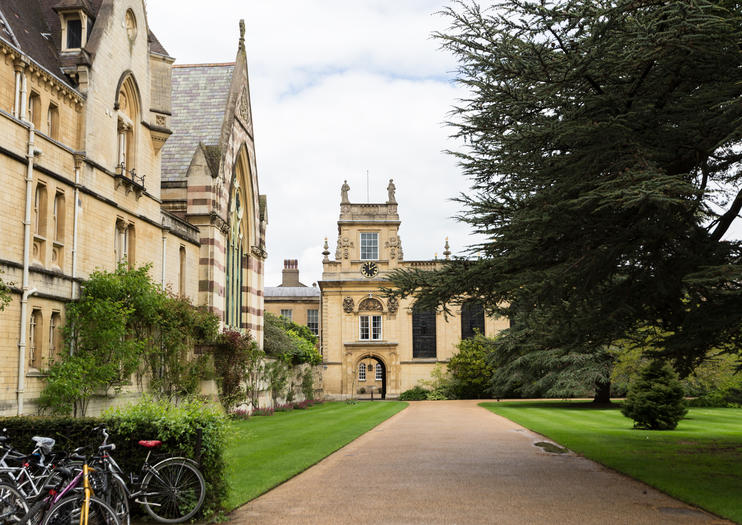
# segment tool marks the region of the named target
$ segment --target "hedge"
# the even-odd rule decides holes
[[[138,445],[138,441],[144,439],[158,439],[164,443],[154,451],[150,463],[157,458],[173,455],[189,457],[198,461],[206,482],[206,498],[202,515],[210,516],[222,509],[227,493],[224,471],[225,467],[224,454],[226,439],[226,418],[219,409],[200,401],[186,401],[176,404],[144,398],[140,403],[123,409],[111,410],[99,418],[43,417],[14,417],[0,418],[0,427],[7,429],[6,433],[12,446],[23,452],[31,452],[33,436],[53,437],[56,441],[54,451],[69,451],[82,446],[89,447],[92,452],[102,443],[102,433],[92,431],[96,426],[105,425],[110,433],[109,443],[116,443],[116,449],[112,455],[124,472],[128,483],[128,472],[139,474],[148,449]]]

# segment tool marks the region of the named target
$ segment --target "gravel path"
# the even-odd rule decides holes
[[[647,486],[573,454],[551,454],[533,445],[544,438],[478,406],[476,401],[413,402],[407,408],[308,470],[232,513],[232,523],[256,525],[271,524],[400,524],[632,524],[671,524],[730,523],[675,500]]]

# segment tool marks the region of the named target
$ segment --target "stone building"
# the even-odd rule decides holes
[[[259,194],[243,24],[236,61],[232,63],[175,65],[172,71],[173,98],[172,135],[162,150],[162,200],[164,209],[199,228],[200,251],[198,261],[198,304],[206,305],[230,326],[250,330],[257,341],[262,341],[264,260],[266,256],[265,235],[267,222],[266,197]]]
[[[219,188],[212,210],[185,208],[171,203],[172,186],[161,187],[164,145],[177,136],[183,103],[171,89],[174,60],[149,29],[144,0],[3,0],[0,4],[0,179],[4,186],[0,198],[0,277],[12,287],[13,299],[0,315],[0,414],[33,413],[49,360],[65,351],[61,340],[65,303],[79,297],[81,283],[94,269],[113,271],[120,262],[135,265],[151,264],[151,277],[174,292],[225,315],[224,296],[233,297],[241,312],[232,318],[223,317],[225,323],[260,331],[262,270],[265,207],[257,194],[244,46],[241,38],[234,73],[225,104],[221,141],[205,142],[199,151],[210,151],[208,158],[215,173],[212,185]],[[225,238],[237,247],[232,280],[218,273],[224,266],[218,254],[226,250]],[[209,184],[188,194],[196,208],[207,195]],[[186,169],[193,167],[199,154],[194,146],[184,162]],[[240,131],[232,131],[233,113],[244,114],[248,122],[239,122]],[[167,182],[178,177],[182,164],[165,174]],[[229,284],[239,298],[224,292]]]
[[[298,324],[306,325],[315,335],[319,335],[319,315],[320,291],[316,284],[307,286],[299,281],[298,261],[294,259],[284,260],[284,267],[282,271],[282,283],[276,287],[265,287],[265,311],[278,316],[282,316]]]
[[[324,368],[323,381],[326,394],[337,397],[355,395],[362,389],[367,392],[373,387],[380,395],[394,397],[414,386],[422,379],[429,379],[436,364],[445,365],[456,351],[456,346],[462,338],[471,337],[477,330],[487,336],[493,336],[509,325],[506,319],[486,316],[481,306],[472,302],[452,307],[453,315],[444,316],[442,311],[424,311],[416,308],[412,297],[401,300],[385,297],[380,289],[390,284],[384,276],[398,268],[434,269],[441,263],[436,260],[406,261],[404,257],[399,231],[400,222],[394,184],[390,179],[387,202],[364,204],[350,203],[347,182],[342,185],[336,250],[332,261],[327,241],[325,245],[322,279],[319,284],[321,290],[320,323],[320,340]],[[450,256],[446,242],[444,257]]]

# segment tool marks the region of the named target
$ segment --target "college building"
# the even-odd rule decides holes
[[[307,326],[315,335],[319,335],[319,317],[320,291],[315,282],[310,287],[299,281],[298,261],[294,259],[284,260],[284,267],[282,271],[282,282],[278,287],[264,287],[264,295],[265,311],[272,314],[283,317],[298,324]]]
[[[451,307],[453,315],[444,316],[443,311],[417,309],[413,298],[398,299],[385,297],[381,289],[390,285],[385,275],[396,269],[413,269],[434,270],[442,264],[438,259],[413,261],[405,260],[399,232],[400,222],[394,184],[390,179],[386,203],[350,203],[348,182],[342,185],[336,249],[332,260],[328,244],[325,240],[322,280],[318,283],[321,291],[320,316],[320,341],[323,358],[323,382],[326,395],[339,398],[374,392],[383,397],[393,397],[431,377],[431,373],[437,365],[445,366],[456,351],[458,342],[478,332],[491,337],[509,326],[508,319],[487,316],[480,304],[471,301]],[[447,259],[450,255],[447,241],[442,255]]]
[[[226,326],[248,330],[262,342],[263,268],[265,257],[266,200],[258,188],[243,22],[240,26],[235,63],[178,66],[149,28],[144,0],[4,0],[0,6],[0,179],[4,186],[0,198],[0,277],[11,286],[12,300],[0,315],[0,415],[35,413],[34,401],[43,387],[47,363],[65,351],[61,334],[66,303],[79,297],[82,283],[95,270],[113,271],[120,263],[136,266],[151,264],[151,277],[173,293],[190,298],[194,304],[207,306]]]

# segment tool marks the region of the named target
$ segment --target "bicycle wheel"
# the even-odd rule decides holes
[[[0,524],[8,524],[17,523],[25,516],[28,511],[28,507],[23,496],[14,486],[4,483],[0,483]]]
[[[104,499],[114,510],[122,525],[130,525],[129,504],[129,500],[126,488],[123,480],[118,475],[112,475],[110,487],[110,493],[105,495]]]
[[[81,512],[84,502],[84,498],[76,495],[61,500],[47,513],[41,525],[80,525]],[[120,522],[114,510],[102,500],[96,497],[90,497],[87,525],[120,525]]]
[[[177,523],[185,521],[193,517],[202,507],[205,497],[205,482],[202,474],[192,463],[182,458],[170,458],[157,463],[144,477],[142,483],[142,496],[138,500],[155,520],[165,523]]]

